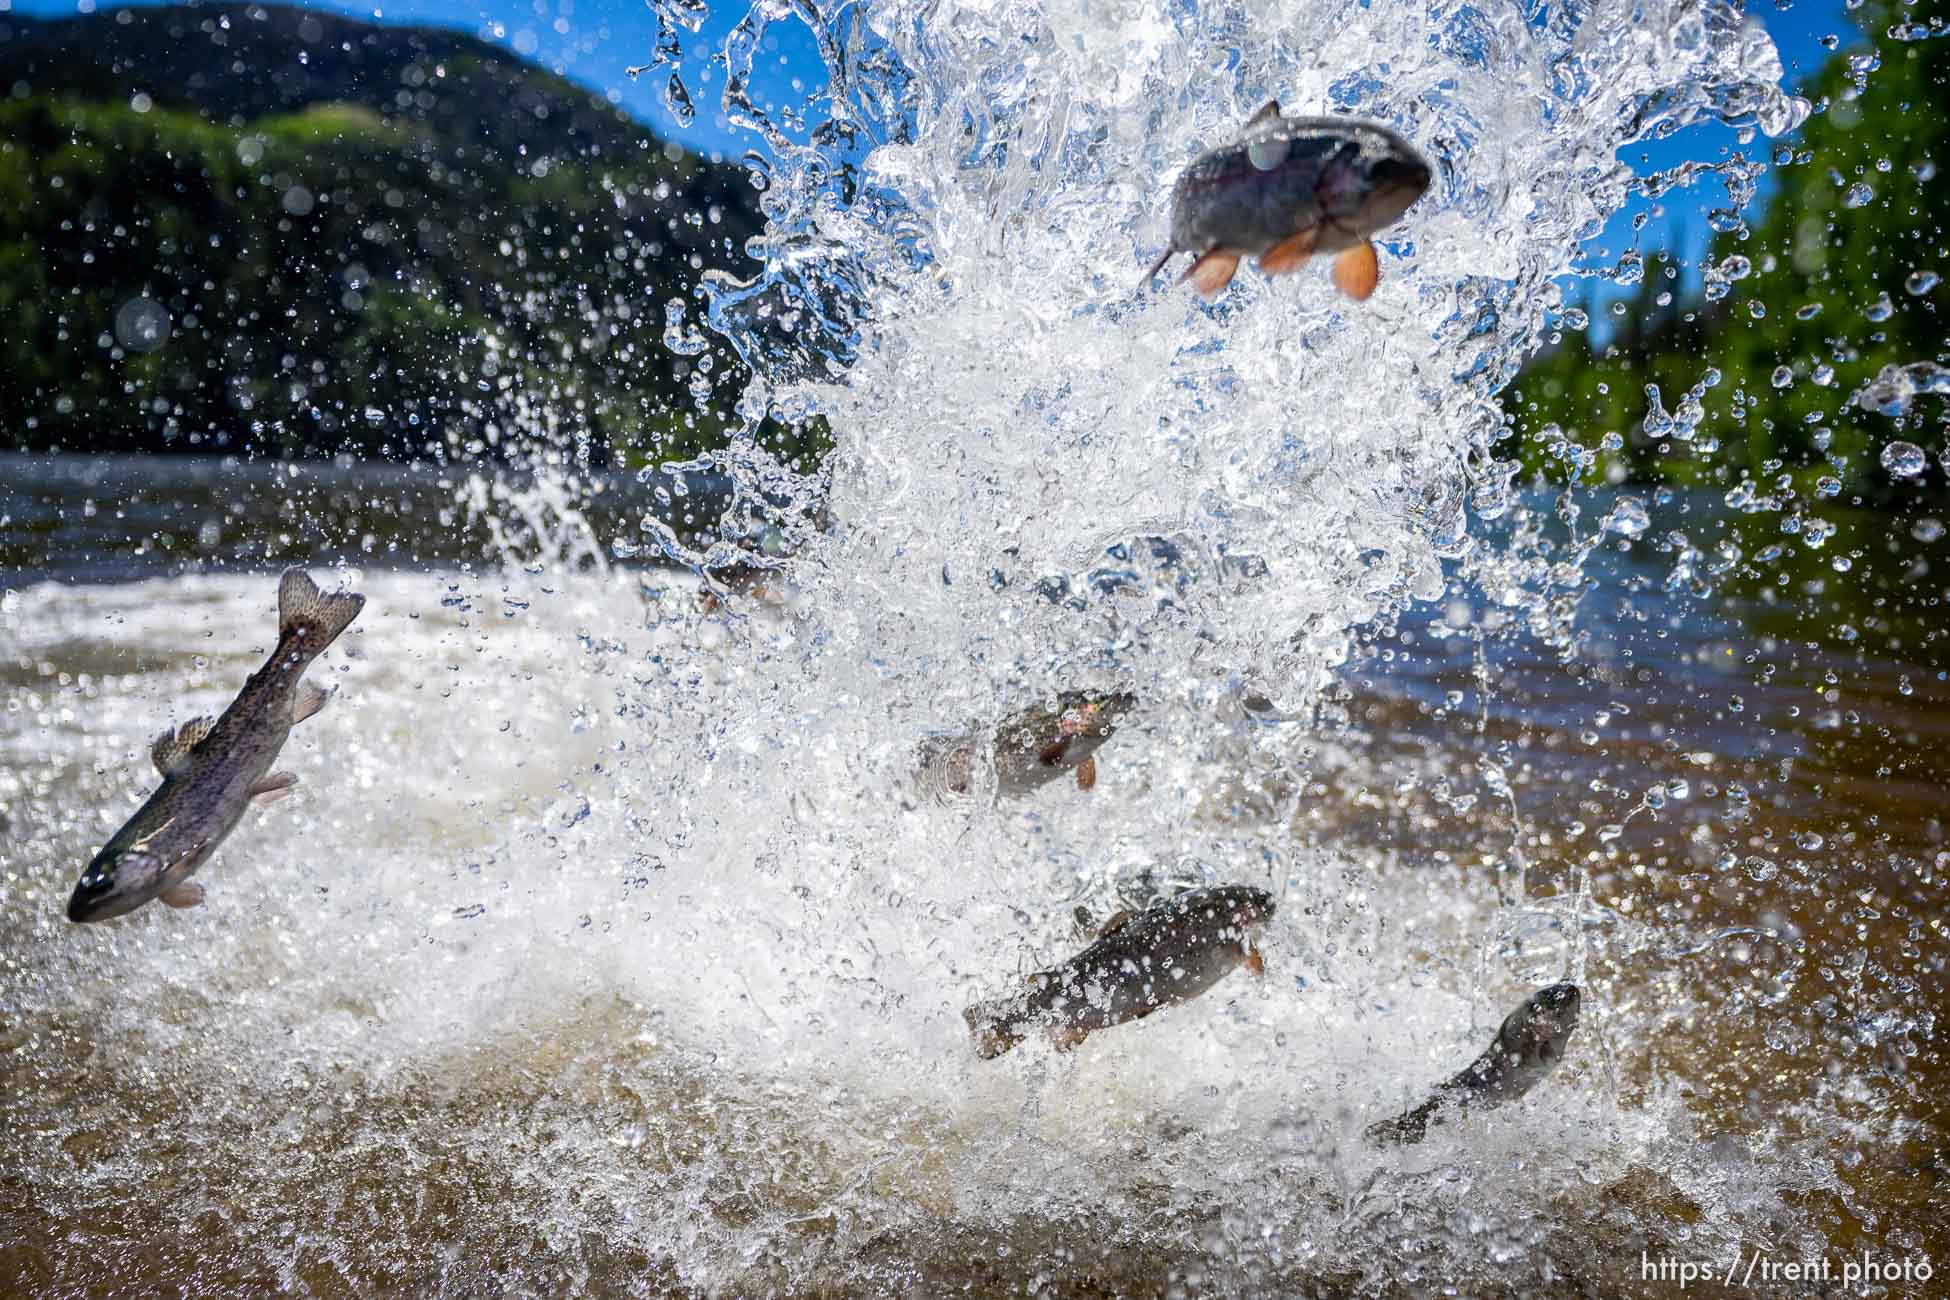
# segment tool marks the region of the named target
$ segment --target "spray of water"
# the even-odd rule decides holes
[[[1649,1013],[1592,1001],[1574,1061],[1518,1120],[1457,1125],[1409,1153],[1376,1151],[1359,1134],[1470,1059],[1514,1000],[1546,980],[1614,973],[1659,950],[1658,930],[1562,894],[1403,861],[1357,862],[1298,835],[1328,758],[1319,707],[1356,634],[1467,575],[1564,653],[1580,565],[1599,537],[1643,532],[1643,511],[1620,506],[1554,554],[1528,524],[1490,546],[1471,530],[1511,511],[1495,396],[1561,307],[1552,279],[1636,184],[1617,147],[1704,117],[1774,134],[1804,114],[1759,27],[1717,2],[1565,5],[760,3],[726,40],[724,109],[764,143],[763,274],[708,285],[696,322],[733,342],[756,376],[735,402],[746,419],[827,417],[837,448],[818,469],[782,462],[753,440],[713,462],[735,485],[726,534],[775,523],[797,551],[786,608],[702,612],[687,584],[612,572],[562,500],[470,487],[469,507],[522,555],[506,572],[433,578],[347,572],[372,604],[327,669],[344,698],[293,744],[309,798],[237,834],[204,914],[73,933],[13,884],[0,902],[25,954],[10,981],[9,1032],[64,1083],[8,1081],[47,1115],[39,1159],[8,1172],[83,1243],[46,1275],[71,1283],[113,1277],[152,1225],[116,1218],[134,1185],[203,1234],[218,1282],[560,1285],[751,1294],[773,1287],[1219,1285],[1232,1289],[1540,1288],[1566,1273],[1602,1280],[1682,1203],[1696,1246],[1767,1228],[1819,1239],[1791,1199],[1837,1180],[1790,1135],[1740,1151],[1693,1143],[1683,1084],[1647,1051],[1690,1004],[1671,988]],[[1388,237],[1378,295],[1349,306],[1316,273],[1273,282],[1246,271],[1217,306],[1136,281],[1164,244],[1171,179],[1271,97],[1295,112],[1364,114],[1401,130],[1437,164],[1433,190]],[[99,677],[85,725],[36,733],[19,800],[59,827],[24,848],[64,864],[124,814],[159,697],[183,715],[220,707],[250,658],[234,629],[272,626],[263,584],[193,578],[82,592],[30,589],[5,611],[22,661],[50,662],[97,643],[146,656],[144,687]],[[959,1012],[1079,946],[1068,919],[1215,880],[1263,885],[1280,898],[1262,982],[1238,975],[1202,1000],[1058,1058],[1039,1046],[979,1062]],[[1139,708],[1103,752],[1100,787],[1001,799],[979,755],[970,797],[939,799],[914,773],[925,747],[1073,687],[1131,691]],[[817,46],[826,78],[794,106],[756,102],[756,60],[785,29]],[[715,560],[653,522],[618,546]],[[100,1105],[54,1102],[103,1080]]]

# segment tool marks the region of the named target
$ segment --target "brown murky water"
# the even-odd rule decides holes
[[[108,537],[85,562],[140,585],[46,587],[65,550],[7,585],[0,625],[0,1289],[11,1295],[401,1294],[1678,1295],[1644,1260],[1830,1260],[1832,1281],[1729,1294],[1843,1294],[1843,1260],[1946,1262],[1945,867],[1940,793],[1950,772],[1950,694],[1931,627],[1941,594],[1917,576],[1898,600],[1867,565],[1846,600],[1810,595],[1790,612],[1739,590],[1681,601],[1658,585],[1666,562],[1649,546],[1593,562],[1575,656],[1495,628],[1491,601],[1463,591],[1367,638],[1318,718],[1240,723],[1311,730],[1306,771],[1211,773],[1215,823],[1291,830],[1311,866],[1289,881],[1267,982],[1062,1059],[1032,1053],[984,1075],[959,1047],[956,1008],[985,972],[927,935],[965,922],[941,885],[801,900],[767,914],[780,953],[814,935],[820,978],[853,990],[840,1002],[787,971],[774,986],[728,910],[746,906],[676,860],[629,856],[654,838],[598,781],[639,727],[623,677],[653,671],[636,579],[365,573],[374,613],[328,671],[347,696],[295,750],[310,795],[227,845],[211,908],[80,930],[59,916],[77,861],[146,786],[141,741],[165,719],[221,701],[250,663],[260,597],[241,576],[177,576],[180,553],[134,554]],[[1586,985],[1587,1017],[1567,1066],[1521,1108],[1403,1157],[1355,1150],[1361,1118],[1468,1060],[1514,989],[1570,970]],[[1065,785],[982,835],[1034,837],[1039,820],[1099,816],[1153,779],[1142,718],[1103,749],[1104,788],[1085,799]],[[647,944],[679,947],[726,991],[708,1007],[635,971]],[[815,816],[789,805],[738,811],[810,854],[807,826],[863,813],[832,789]],[[922,908],[932,920],[855,939],[844,917],[879,907]],[[912,1037],[884,1066],[848,1063],[872,1034]],[[1062,947],[1059,925],[1027,914],[1026,952]],[[717,634],[689,610],[678,634],[694,649]],[[42,486],[57,516],[86,492]],[[1940,1295],[1942,1275],[1880,1294]],[[1435,1003],[1409,1031],[1408,989]],[[394,516],[355,531],[401,541]]]

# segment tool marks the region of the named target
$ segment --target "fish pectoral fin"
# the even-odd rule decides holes
[[[151,754],[158,771],[167,777],[180,769],[188,760],[194,747],[207,737],[214,728],[215,720],[207,716],[200,716],[187,721],[173,731],[166,731],[157,736],[152,745]]]
[[[205,900],[205,891],[202,885],[193,880],[186,879],[177,882],[157,894],[161,901],[172,908],[183,909],[200,905]]]
[[[246,793],[257,803],[267,804],[287,796],[300,780],[297,774],[286,771],[272,772],[251,785]]]
[[[1278,99],[1271,99],[1251,116],[1246,123],[1247,127],[1255,126],[1280,117],[1281,109]]]
[[[1189,282],[1202,297],[1212,299],[1229,284],[1237,270],[1241,254],[1221,249],[1215,249],[1200,256],[1181,278],[1181,282]]]
[[[1293,235],[1273,246],[1257,259],[1257,267],[1270,276],[1289,274],[1302,268],[1314,253],[1321,234],[1320,227],[1314,226]]]
[[[1257,977],[1264,977],[1266,971],[1263,955],[1257,948],[1247,948],[1242,963],[1247,971]]]
[[[1066,734],[1046,744],[1038,751],[1037,762],[1043,766],[1054,766],[1061,762],[1066,752],[1070,738]]]
[[[294,697],[292,713],[293,726],[315,716],[328,702],[333,694],[330,690],[312,683],[303,683]]]
[[[1138,287],[1141,291],[1154,280],[1179,250],[1169,247],[1151,267]]]
[[[1087,792],[1094,788],[1097,779],[1098,771],[1095,757],[1093,755],[1085,758],[1081,764],[1077,767],[1075,775],[1077,785],[1080,790]]]
[[[1072,1050],[1086,1040],[1090,1031],[1079,1027],[1052,1023],[1047,1032],[1050,1043],[1056,1052],[1063,1053]]]
[[[1379,267],[1377,254],[1372,242],[1365,241],[1339,254],[1333,266],[1333,279],[1336,286],[1344,295],[1357,301],[1364,301],[1372,295],[1379,281]]]

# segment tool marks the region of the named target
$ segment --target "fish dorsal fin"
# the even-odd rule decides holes
[[[206,715],[188,720],[175,730],[162,732],[153,743],[151,753],[158,771],[165,776],[171,775],[188,762],[192,749],[210,734],[215,721]]]
[[[1248,128],[1261,125],[1279,118],[1281,114],[1280,104],[1277,99],[1271,99],[1248,119],[1246,124]]]
[[[1098,931],[1098,939],[1107,937],[1119,930],[1132,920],[1136,913],[1133,909],[1123,909],[1112,915]]]

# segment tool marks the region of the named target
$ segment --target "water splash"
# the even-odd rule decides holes
[[[694,548],[660,523],[622,544],[710,564],[727,540],[773,526],[796,556],[788,610],[726,609],[616,573],[558,500],[472,489],[472,505],[533,571],[436,578],[362,576],[373,610],[337,665],[357,702],[311,737],[343,771],[331,796],[236,838],[213,933],[189,952],[154,916],[121,932],[61,936],[83,978],[42,965],[13,1008],[88,1045],[76,1067],[135,1074],[163,1046],[171,1073],[138,1122],[88,1114],[65,1132],[88,1175],[33,1174],[35,1195],[92,1229],[104,1215],[88,1180],[113,1167],[167,1179],[176,1106],[217,1093],[218,1119],[272,1141],[230,1143],[194,1130],[232,1184],[274,1189],[256,1218],[215,1188],[205,1200],[285,1285],[327,1274],[368,1231],[370,1191],[452,1171],[493,1214],[405,1206],[430,1259],[376,1246],[358,1282],[526,1286],[538,1277],[493,1239],[511,1221],[586,1278],[704,1291],[985,1284],[1014,1259],[1082,1259],[1111,1285],[1194,1268],[1233,1287],[1383,1289],[1438,1275],[1468,1288],[1609,1275],[1645,1220],[1686,1219],[1692,1250],[1729,1247],[1757,1224],[1820,1233],[1797,1199],[1838,1186],[1818,1115],[1753,1149],[1702,1141],[1683,1099],[1689,1063],[1632,1052],[1697,1009],[1687,989],[1594,1014],[1585,1057],[1521,1123],[1465,1125],[1404,1156],[1363,1147],[1360,1128],[1472,1057],[1512,993],[1564,975],[1607,986],[1675,945],[1661,926],[1601,906],[1582,868],[1535,890],[1523,862],[1488,877],[1348,858],[1294,832],[1323,801],[1339,670],[1414,604],[1477,585],[1498,618],[1570,657],[1590,557],[1651,536],[1645,504],[1622,500],[1592,528],[1569,493],[1550,516],[1515,502],[1495,397],[1564,306],[1552,281],[1637,184],[1617,148],[1707,118],[1774,132],[1800,120],[1766,36],[1730,6],[1684,2],[1510,9],[1285,1],[1259,6],[825,4],[755,4],[724,40],[724,113],[763,144],[763,273],[707,283],[704,321],[752,367],[721,538]],[[1218,305],[1135,287],[1165,237],[1163,198],[1179,168],[1266,101],[1384,119],[1437,162],[1433,191],[1389,237],[1380,292],[1348,307],[1317,277],[1241,278]],[[1068,914],[1212,879],[1268,884],[1281,898],[1265,986],[1240,985],[1070,1057],[975,1061],[958,1012],[1074,944]],[[949,804],[924,796],[913,771],[923,744],[1070,688],[1132,690],[1140,711],[1105,751],[1099,790]],[[248,625],[258,592],[192,579],[166,591],[29,592],[30,659],[88,625],[157,656],[182,707],[209,705],[229,680],[186,666],[210,629]],[[112,807],[140,782],[124,765],[153,701],[113,695],[61,769],[92,771],[77,793]],[[759,105],[753,80],[769,35],[803,26],[825,67],[794,122]],[[765,417],[828,420],[835,450],[815,472],[760,439]],[[297,1147],[330,1153],[318,1200],[298,1188]],[[94,829],[73,822],[31,848],[57,861]],[[1675,570],[1705,583],[1716,561],[1679,537]],[[672,303],[665,339],[688,355],[704,337]],[[695,5],[661,10],[672,35],[702,22]],[[401,1137],[403,1116],[430,1116],[424,1146]]]

